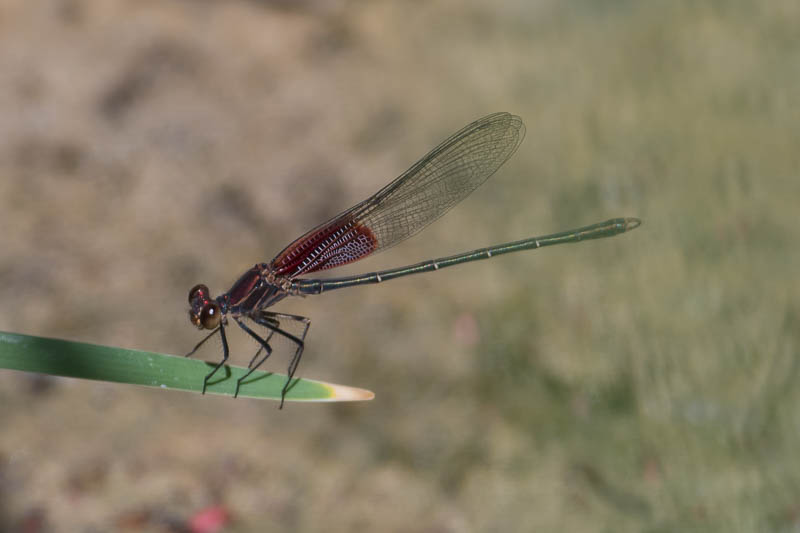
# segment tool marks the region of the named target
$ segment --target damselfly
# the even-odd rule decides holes
[[[283,336],[295,347],[288,369],[288,377],[282,390],[281,406],[301,358],[310,321],[307,317],[269,311],[270,307],[288,296],[311,295],[352,286],[377,283],[408,275],[433,271],[459,264],[540,247],[614,236],[640,226],[640,220],[635,218],[618,218],[561,232],[498,245],[402,267],[359,275],[330,279],[309,279],[301,276],[354,262],[388,248],[417,233],[465,198],[490,177],[517,149],[524,137],[525,129],[520,117],[503,112],[489,115],[470,124],[444,141],[400,176],[372,196],[311,230],[291,243],[269,263],[258,263],[243,274],[227,292],[213,299],[206,285],[197,285],[189,291],[190,319],[197,328],[212,330],[187,356],[191,355],[211,336],[219,333],[224,357],[204,379],[203,392],[211,378],[229,358],[226,330],[228,315],[248,335],[257,341],[260,347],[249,363],[249,372],[237,380],[235,396],[244,380],[270,357],[273,351],[270,342],[274,335]],[[245,318],[268,331],[264,338],[245,322]],[[291,333],[281,325],[290,322],[297,323],[299,334]]]

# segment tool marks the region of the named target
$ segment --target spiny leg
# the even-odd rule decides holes
[[[200,341],[191,351],[187,353],[184,357],[189,357],[195,353],[206,341],[218,331],[221,326],[219,326],[215,329]]]
[[[248,366],[249,370],[241,377],[237,381],[234,398],[238,397],[238,394],[242,381],[251,375],[272,353],[272,348],[268,343],[275,331],[271,332],[267,339],[262,338],[238,318],[233,318],[236,322],[243,330],[260,344],[260,347]],[[266,351],[265,355],[254,365],[253,364],[262,349]]]
[[[210,373],[205,376],[203,384],[202,394],[205,394],[208,382],[208,381],[224,364],[227,360],[229,356],[229,350],[225,332],[224,327],[221,323],[215,332],[219,331],[221,337],[223,350],[223,358]],[[208,335],[200,344],[202,344],[206,340],[212,335]]]
[[[253,357],[252,358],[247,367],[248,369],[253,367],[253,364],[256,360],[261,352],[265,348],[261,345],[259,345],[259,347],[257,351]],[[273,332],[272,330],[265,340],[268,344],[274,334],[274,330]],[[278,325],[280,324],[275,324]],[[259,365],[261,364],[260,362]]]
[[[282,390],[281,401],[279,409],[282,409],[284,403],[285,397],[303,353],[304,347],[304,341],[311,322],[309,318],[301,316],[282,313],[277,313],[266,311],[260,311],[250,315],[250,318],[259,324],[285,337],[294,342],[297,346],[296,351],[289,365],[287,379]],[[303,330],[299,338],[281,329],[272,323],[279,323],[278,318],[291,320],[305,324]]]
[[[258,349],[252,358],[247,367],[248,369],[252,367],[255,361],[259,355],[264,349],[260,344]]]

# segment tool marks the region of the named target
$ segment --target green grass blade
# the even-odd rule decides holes
[[[196,392],[201,392],[204,377],[214,367],[212,363],[176,356],[4,332],[0,332],[0,368],[84,379],[98,380]],[[295,378],[287,394],[286,401],[355,401],[372,399],[375,395],[367,390],[311,380]],[[246,397],[279,400],[287,376],[263,371],[255,371],[241,386],[239,397]],[[206,392],[210,394],[233,395],[237,379],[246,373],[247,368],[225,365],[209,382]]]

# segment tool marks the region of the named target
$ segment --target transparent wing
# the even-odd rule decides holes
[[[444,141],[400,176],[372,196],[308,232],[286,247],[271,263],[275,273],[293,277],[346,264],[386,249],[417,233],[465,198],[490,177],[516,150],[524,137],[525,129],[520,117],[506,113],[495,113],[473,122]]]

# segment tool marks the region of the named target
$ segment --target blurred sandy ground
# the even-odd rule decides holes
[[[4,531],[187,531],[189,519],[204,508],[221,505],[233,518],[226,531],[780,531],[797,527],[800,506],[796,366],[799,336],[797,219],[800,125],[800,4],[793,0],[762,2],[623,1],[388,2],[2,0],[0,18],[0,330],[181,354],[200,338],[186,318],[186,293],[198,281],[224,291],[246,267],[269,259],[298,234],[379,189],[451,132],[492,111],[511,111],[525,118],[529,134],[515,157],[484,187],[421,236],[346,271],[373,270],[620,216],[640,216],[646,223],[631,235],[504,258],[430,275],[280,304],[280,309],[314,320],[299,375],[373,389],[376,401],[357,405],[290,405],[280,413],[274,403],[207,397],[84,381],[43,381],[9,371],[0,373],[0,528]],[[232,333],[238,363],[245,363],[254,346]]]

